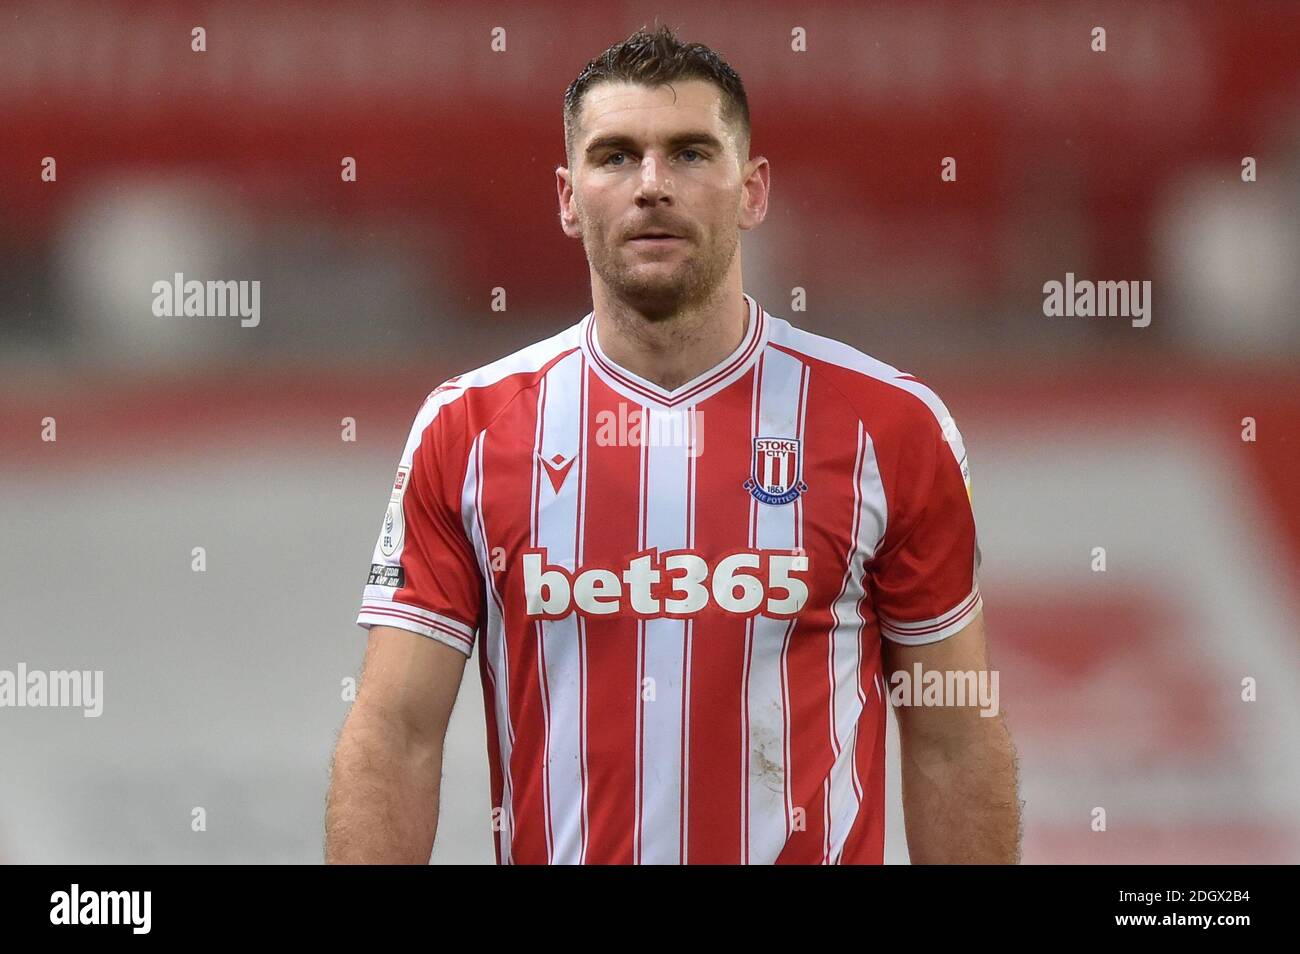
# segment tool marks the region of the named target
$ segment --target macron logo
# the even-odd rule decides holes
[[[543,465],[550,478],[554,491],[558,494],[576,457],[571,457],[566,460],[561,454],[557,453],[549,460],[538,454],[538,459]]]

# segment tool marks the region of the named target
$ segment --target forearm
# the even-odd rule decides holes
[[[354,706],[341,734],[336,750],[326,810],[325,863],[428,863],[436,831],[442,756],[442,743],[414,737],[393,720]]]
[[[1001,715],[985,718],[974,715],[968,731],[954,741],[904,740],[902,747],[902,788],[909,855],[913,863],[1017,863],[1020,858],[1020,811],[1015,750]]]

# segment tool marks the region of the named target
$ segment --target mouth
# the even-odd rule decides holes
[[[664,232],[652,231],[632,237],[629,241],[630,244],[646,247],[668,246],[684,240],[679,236]]]

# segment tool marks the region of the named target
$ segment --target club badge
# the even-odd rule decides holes
[[[756,437],[753,441],[753,453],[750,476],[742,486],[756,499],[763,503],[771,505],[782,505],[790,503],[808,489],[802,478],[802,463],[801,440],[794,438]]]

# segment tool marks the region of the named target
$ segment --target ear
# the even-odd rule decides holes
[[[748,161],[749,172],[743,184],[742,205],[739,226],[743,231],[757,227],[766,218],[770,188],[770,164],[764,156],[758,156]]]
[[[557,194],[561,227],[565,234],[572,238],[578,238],[582,236],[579,218],[576,211],[571,184],[571,173],[566,167],[557,167],[556,171],[557,179]]]

